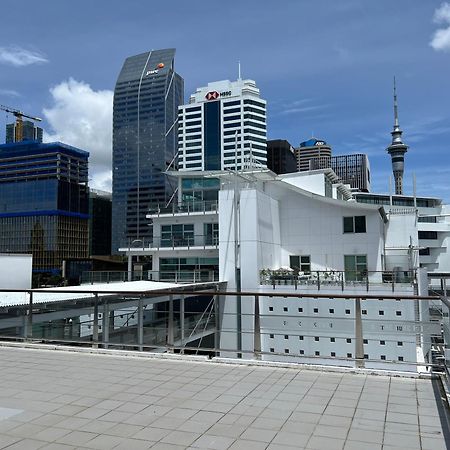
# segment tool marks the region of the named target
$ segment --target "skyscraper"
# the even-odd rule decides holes
[[[294,153],[294,149],[288,141],[279,139],[275,140],[271,140],[267,141],[267,167],[275,173],[277,174],[281,174],[297,172],[297,161]]]
[[[403,195],[403,184],[404,162],[404,155],[409,147],[402,142],[402,131],[399,126],[398,115],[398,110],[395,77],[394,79],[394,125],[392,133],[391,131],[392,139],[392,143],[388,146],[387,151],[391,157],[392,162],[392,166],[395,184],[395,191],[396,195]]]
[[[314,137],[312,137],[306,141],[300,143],[299,147],[295,148],[295,153],[297,160],[298,171],[306,171],[310,170],[310,161],[312,158],[327,157],[331,157],[332,151],[331,147],[323,140],[317,139]]]
[[[313,158],[309,161],[310,166],[310,170],[314,170],[328,168],[332,168],[343,184],[348,184],[353,191],[364,192],[370,192],[370,166],[367,154],[352,154],[332,156],[330,157],[326,156]]]
[[[26,141],[17,143],[0,145],[0,253],[33,253],[33,272],[60,273],[63,260],[70,258],[86,258],[88,254],[88,161],[89,153],[79,149],[57,142],[44,144],[33,141]]]
[[[266,114],[266,101],[261,98],[255,81],[239,79],[233,82],[226,80],[210,83],[204,87],[198,88],[190,98],[189,104],[181,106],[179,110],[179,170],[209,170],[238,169],[252,165],[266,167],[267,161]]]
[[[142,240],[152,235],[146,215],[151,205],[162,203],[169,199],[173,191],[170,183],[164,173],[174,159],[177,148],[177,121],[178,106],[183,103],[184,83],[182,77],[175,72],[174,65],[175,49],[166,49],[146,52],[126,59],[116,83],[114,95],[113,124],[113,185],[112,208],[112,252],[116,253],[119,246],[134,240]]]

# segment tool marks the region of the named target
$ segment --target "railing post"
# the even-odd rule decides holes
[[[343,273],[342,271],[340,275],[341,279],[341,290],[344,291],[345,283],[344,271]]]
[[[33,292],[29,292],[29,303],[28,307],[27,324],[26,336],[25,337],[29,339],[32,339],[33,335]]]
[[[173,352],[174,342],[174,321],[173,300],[173,296],[171,295],[170,294],[169,299],[168,323],[167,338],[167,343],[168,351]]]
[[[180,327],[181,353],[185,354],[184,353],[184,349],[185,341],[184,343],[185,335],[185,300],[184,293],[181,297],[180,302]]]
[[[138,320],[137,333],[138,349],[139,351],[143,351],[144,338],[143,319],[143,313],[144,309],[143,304],[143,299],[140,297],[138,300]]]
[[[106,297],[104,300],[102,314],[102,336],[103,348],[108,348],[109,338],[109,306],[107,302],[107,301]]]
[[[317,272],[317,287],[319,291],[320,289],[320,274],[318,270]]]
[[[369,273],[367,273],[366,278],[366,290],[368,293],[369,289]]]
[[[357,368],[364,368],[365,366],[364,356],[363,333],[362,321],[361,308],[361,298],[355,298],[355,360],[355,364]]]
[[[216,349],[220,349],[220,318],[219,314],[220,314],[219,308],[220,308],[219,300],[219,296],[215,294],[214,303],[215,323],[214,348]],[[215,350],[215,354],[216,356],[220,356],[220,351]]]
[[[94,293],[94,309],[93,328],[93,348],[98,348],[98,293]]]
[[[394,275],[394,271],[391,271],[392,288],[392,292],[396,291],[395,290],[395,284]]]
[[[259,360],[261,359],[261,334],[260,319],[259,300],[259,296],[255,294],[254,301],[254,359]]]

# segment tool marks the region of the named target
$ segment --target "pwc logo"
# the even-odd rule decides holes
[[[208,92],[205,97],[208,100],[216,100],[221,95],[216,91],[210,91],[212,92]]]

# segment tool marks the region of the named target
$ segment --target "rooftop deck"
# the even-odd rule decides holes
[[[263,367],[215,363],[210,361],[173,360],[158,358],[91,354],[63,351],[0,347],[2,382],[0,386],[0,448],[17,449],[70,449],[79,448],[102,449],[224,449],[259,449],[280,450],[301,449],[390,450],[409,449],[437,450],[446,449],[443,421],[444,411],[436,399],[440,395],[434,380],[384,376],[275,367],[268,364]]]

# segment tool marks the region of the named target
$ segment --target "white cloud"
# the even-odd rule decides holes
[[[444,25],[444,28],[441,28],[435,31],[430,44],[435,50],[440,51],[450,51],[450,3],[444,2],[439,8],[435,10],[433,22]]]
[[[1,96],[16,97],[21,97],[21,93],[20,95],[17,91],[9,89],[0,89],[0,94]]]
[[[49,62],[47,58],[39,52],[35,51],[28,50],[20,47],[15,46],[13,47],[0,47],[0,63],[2,63],[19,67],[25,66],[33,64],[40,64]]]
[[[113,92],[109,90],[94,91],[87,83],[77,81],[71,78],[67,81],[64,81],[50,89],[54,105],[43,110],[44,116],[51,128],[51,132],[46,132],[44,136],[45,142],[60,141],[90,152],[89,165],[89,185],[94,188],[111,191],[112,126]]]

